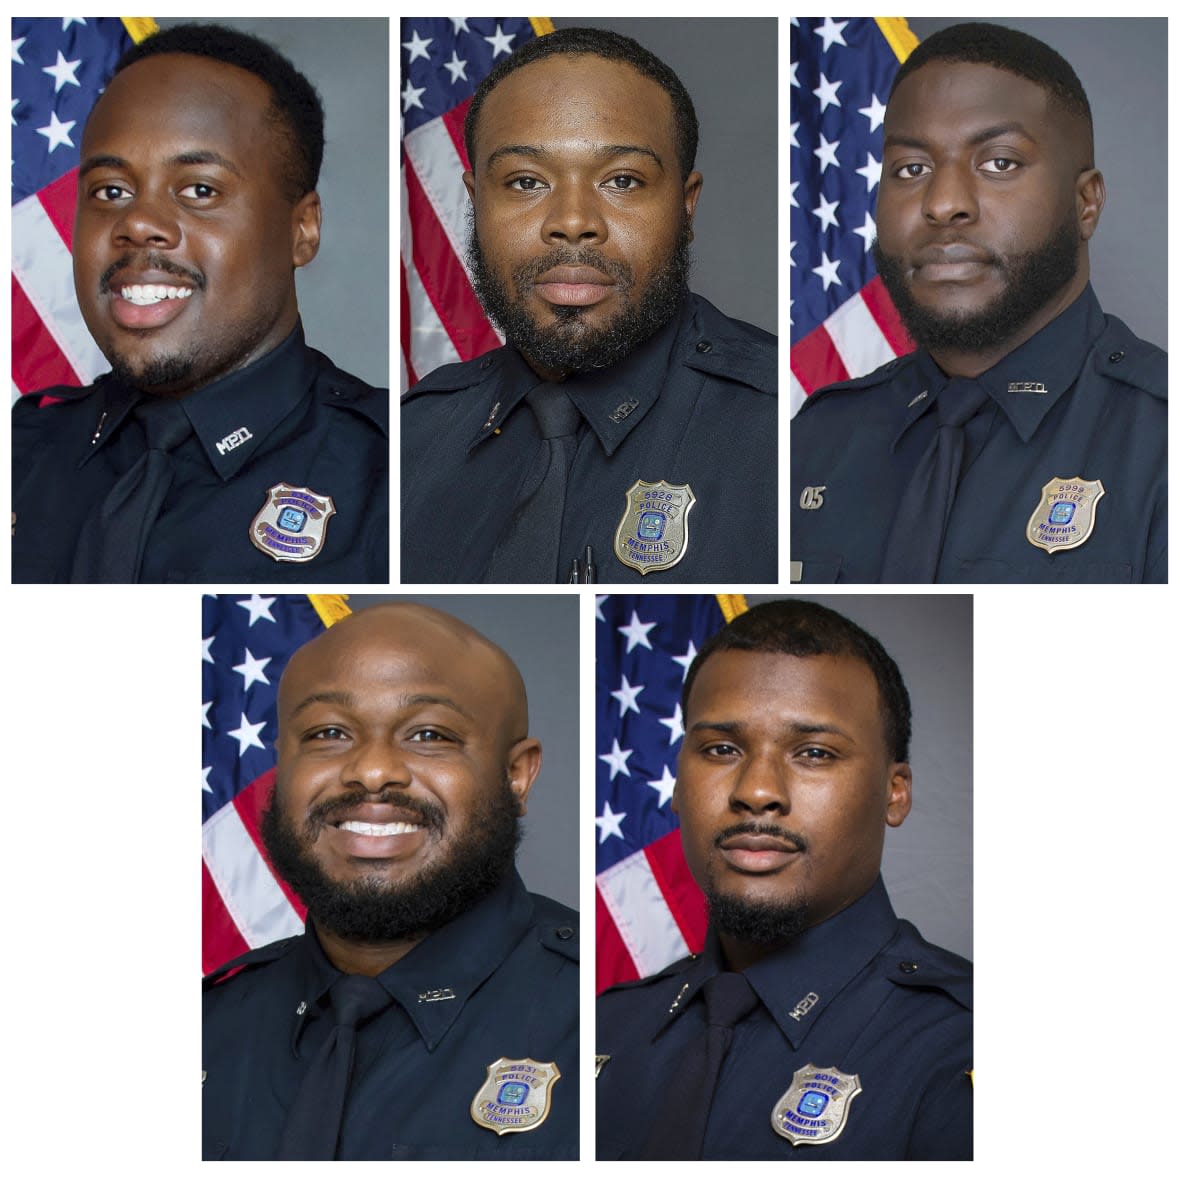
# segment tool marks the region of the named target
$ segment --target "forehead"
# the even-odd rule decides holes
[[[479,116],[476,132],[476,153],[481,159],[505,144],[523,144],[573,148],[579,145],[628,144],[649,147],[664,159],[675,149],[671,98],[661,86],[630,65],[588,54],[552,56],[520,68],[501,81],[488,95]]]

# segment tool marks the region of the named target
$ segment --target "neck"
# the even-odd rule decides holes
[[[787,939],[769,943],[744,941],[719,932],[719,941],[726,965],[732,971],[743,972],[764,958],[780,950],[793,940]]]
[[[399,961],[424,939],[425,935],[378,943],[359,943],[343,939],[313,920],[316,935],[329,961],[338,969],[346,974],[376,977]]]

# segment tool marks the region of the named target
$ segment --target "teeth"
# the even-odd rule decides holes
[[[421,829],[417,825],[399,822],[384,824],[373,824],[354,821],[345,821],[338,826],[341,830],[369,836],[393,836],[410,833]]]
[[[138,306],[148,306],[167,299],[177,299],[182,300],[190,297],[193,289],[186,287],[179,287],[156,284],[137,284],[122,287],[120,293],[124,300]]]

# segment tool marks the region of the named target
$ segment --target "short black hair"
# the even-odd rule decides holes
[[[287,140],[290,165],[283,186],[292,203],[317,187],[324,149],[324,113],[321,98],[312,83],[281,53],[261,39],[221,25],[186,23],[157,32],[128,50],[116,64],[114,75],[145,58],[163,54],[185,54],[210,58],[248,71],[267,83],[272,93],[271,113]]]
[[[1088,98],[1080,80],[1071,65],[1053,48],[1031,35],[997,24],[982,22],[967,22],[953,25],[938,31],[919,43],[897,72],[890,93],[890,98],[903,80],[925,64],[938,60],[983,64],[1007,71],[1031,81],[1046,90],[1071,114],[1084,119],[1090,135],[1090,154],[1093,155],[1093,120]]]
[[[899,668],[878,640],[849,619],[828,607],[802,599],[784,599],[757,604],[733,619],[706,642],[690,666],[682,691],[682,708],[686,711],[692,687],[704,663],[716,652],[732,650],[775,653],[800,657],[824,655],[850,655],[868,664],[876,679],[880,696],[886,743],[894,762],[908,762],[912,725],[911,701]]]
[[[632,39],[609,30],[586,27],[566,27],[525,42],[521,48],[500,62],[484,79],[474,93],[465,121],[464,134],[467,153],[473,169],[475,165],[474,143],[479,116],[484,102],[497,85],[516,70],[533,62],[557,55],[594,55],[610,61],[624,62],[655,82],[669,95],[672,104],[675,136],[682,177],[686,178],[693,169],[698,145],[699,129],[695,108],[687,91],[675,72],[651,52]]]

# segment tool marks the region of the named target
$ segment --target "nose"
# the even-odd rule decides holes
[[[166,197],[149,192],[141,192],[127,203],[112,229],[116,245],[123,247],[149,247],[163,249],[175,248],[179,244],[180,236],[179,223]]]
[[[546,213],[542,227],[542,235],[547,244],[579,245],[606,241],[607,229],[599,197],[593,185],[569,182],[556,185],[546,205]]]
[[[753,754],[744,760],[733,783],[730,796],[730,806],[733,811],[754,815],[768,813],[784,815],[789,814],[791,806],[787,770],[781,757],[773,753]]]
[[[360,786],[366,793],[378,793],[390,786],[406,786],[411,780],[406,761],[396,743],[374,738],[355,745],[347,762],[343,768],[343,776],[347,786]]]
[[[970,166],[946,165],[935,169],[925,186],[923,204],[923,213],[928,222],[935,225],[942,225],[973,222],[978,214],[978,206]]]

